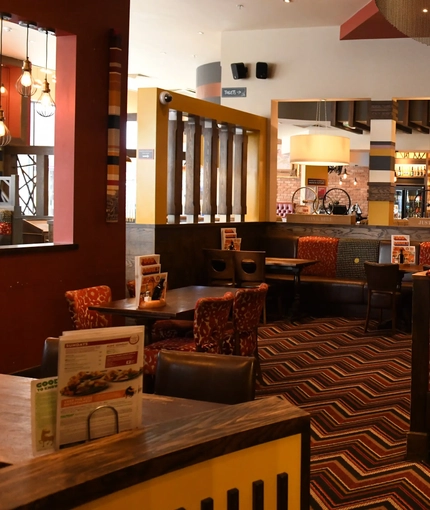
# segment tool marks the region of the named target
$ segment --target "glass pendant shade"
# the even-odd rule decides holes
[[[54,101],[51,96],[49,84],[45,76],[45,78],[42,92],[36,104],[36,112],[43,117],[49,117],[54,115],[56,106]]]
[[[3,65],[2,61],[3,53],[2,45],[3,31],[3,19],[10,20],[11,18],[11,14],[2,12],[0,14],[0,70],[0,81],[1,85],[0,90],[0,146],[4,146],[10,143],[12,138],[9,130],[5,122],[4,112],[2,106],[2,95],[5,91],[2,81],[2,71]]]
[[[22,69],[23,71],[16,83],[16,88],[19,94],[25,97],[29,97],[35,94],[37,90],[35,86],[34,80],[32,74],[32,65],[28,58],[24,60]]]
[[[9,130],[5,123],[4,113],[2,109],[0,109],[0,146],[4,146],[9,144],[12,138]]]
[[[346,137],[320,134],[310,134],[306,135],[295,135],[290,138],[290,162],[299,164],[323,166],[333,166],[348,165],[350,161],[350,139]]]

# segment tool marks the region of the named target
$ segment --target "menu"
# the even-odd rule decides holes
[[[124,327],[103,328],[62,332],[59,342],[58,381],[55,445],[57,449],[62,447],[140,427],[142,416],[142,397],[144,326],[128,326]]]
[[[56,376],[49,378],[31,380],[31,401],[32,437],[33,453],[36,455],[40,453],[48,453],[54,451],[56,424],[56,414],[57,396],[58,380]]]
[[[391,236],[391,259],[392,263],[415,264],[415,246],[410,245],[410,235],[397,234]]]

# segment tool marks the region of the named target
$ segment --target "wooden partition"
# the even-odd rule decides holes
[[[410,428],[407,438],[407,459],[429,461],[430,432],[430,346],[430,279],[425,272],[413,274],[413,310],[411,387],[411,405]]]

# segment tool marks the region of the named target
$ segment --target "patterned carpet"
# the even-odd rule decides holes
[[[311,413],[311,509],[389,509],[413,510],[430,509],[430,464],[405,462],[406,446],[406,434],[409,428],[411,335],[400,332],[391,337],[391,331],[364,332],[364,320],[330,318],[326,319],[308,319],[307,323],[277,322],[261,327],[259,331],[259,351],[264,385],[258,389],[258,396],[278,395]]]

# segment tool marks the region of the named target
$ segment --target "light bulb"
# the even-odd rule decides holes
[[[55,112],[56,105],[50,94],[49,82],[48,84],[46,77],[43,86],[43,90],[36,104],[36,112],[40,115],[44,117],[48,117],[52,116]]]
[[[346,180],[347,178],[347,176],[346,169],[343,174],[343,179]]]
[[[30,72],[26,71],[24,71],[21,76],[21,83],[23,87],[27,87],[31,86],[32,81]]]
[[[6,92],[6,89],[3,83],[2,82],[0,89],[0,93],[3,94]]]
[[[6,132],[6,127],[3,121],[0,121],[0,137],[4,136]]]
[[[354,179],[354,186],[358,185],[357,184],[357,181],[355,177]]]

